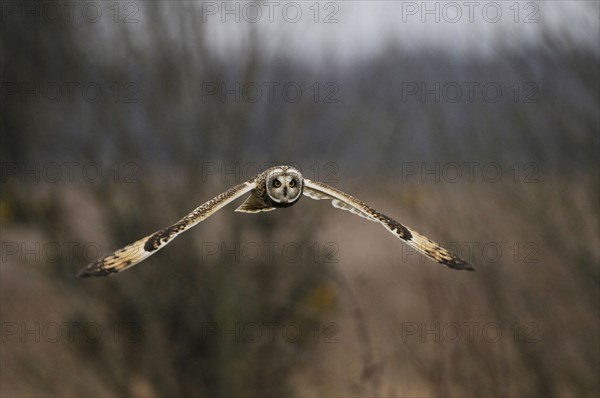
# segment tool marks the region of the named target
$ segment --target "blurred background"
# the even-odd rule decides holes
[[[599,67],[599,2],[243,2],[149,1],[83,2],[1,1],[1,325],[1,396],[597,396],[599,391]],[[421,258],[379,226],[306,197],[292,208],[256,215],[234,213],[235,203],[184,235],[140,265],[114,277],[80,280],[74,274],[88,263],[178,220],[199,204],[274,164],[294,164],[309,178],[318,179],[354,195],[388,215],[443,244],[476,265],[477,272],[457,272]]]

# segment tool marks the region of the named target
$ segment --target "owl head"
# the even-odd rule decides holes
[[[302,196],[303,188],[303,177],[299,170],[292,167],[275,167],[268,172],[266,180],[266,190],[269,197],[274,203],[272,204],[276,207],[283,207],[290,206],[296,202]]]

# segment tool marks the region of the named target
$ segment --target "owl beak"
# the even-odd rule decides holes
[[[283,194],[286,198],[287,196],[287,190],[288,188],[286,187],[285,186],[283,190]]]

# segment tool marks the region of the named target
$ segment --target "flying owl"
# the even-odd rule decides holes
[[[330,200],[334,207],[351,212],[368,220],[382,224],[392,234],[433,260],[455,270],[475,270],[469,263],[454,255],[438,244],[381,213],[354,197],[322,183],[304,178],[298,169],[288,166],[275,166],[257,175],[248,181],[233,187],[201,205],[176,223],[141,239],[87,266],[79,272],[78,277],[105,276],[126,270],[159,251],[180,234],[211,216],[231,202],[250,192],[250,196],[234,211],[250,213],[266,212],[296,204],[303,195],[315,200]]]

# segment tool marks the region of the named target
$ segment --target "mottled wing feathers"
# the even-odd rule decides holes
[[[318,200],[325,199],[330,199],[334,207],[348,211],[372,221],[381,223],[386,229],[418,251],[438,262],[454,269],[458,269],[475,270],[470,264],[449,252],[438,244],[410,229],[367,205],[363,202],[352,196],[320,182],[304,179],[304,192],[305,196]]]
[[[307,179],[304,179],[304,183],[305,185],[303,190],[303,194],[308,197],[315,200],[331,200],[335,198],[315,189],[310,188],[306,186],[306,183]]]
[[[378,220],[371,215],[345,202],[341,201],[337,199],[333,199],[332,202],[333,207],[351,212],[352,213],[359,216],[370,220],[371,221],[377,222]]]
[[[305,180],[305,186],[303,192],[304,195],[312,199],[317,200],[331,200],[332,205],[337,208],[349,211],[352,213],[368,219],[372,221],[378,221],[370,215],[362,211],[358,208],[346,202],[336,199],[333,197],[315,189],[306,186],[306,178]],[[349,196],[341,192],[338,193]],[[354,200],[358,201],[355,197]],[[326,184],[321,184],[324,186]],[[328,188],[334,189],[330,187]]]
[[[77,277],[103,276],[107,276],[124,270],[142,261],[154,253],[154,252],[145,250],[144,247],[148,239],[152,237],[152,235],[150,235],[130,244],[123,248],[118,250],[111,254],[91,264],[84,268],[78,273]]]
[[[439,244],[420,234],[414,231],[411,231],[412,236],[411,240],[406,242],[420,252],[431,258],[439,263],[447,266],[453,269],[474,271],[473,266],[464,260],[458,257],[439,245]]]
[[[185,217],[176,223],[153,234],[139,240],[89,265],[80,271],[78,277],[105,276],[122,271],[140,262],[164,247],[174,239],[178,235],[209,217],[222,208],[231,202],[255,188],[256,182],[250,181],[233,187],[198,207]]]

